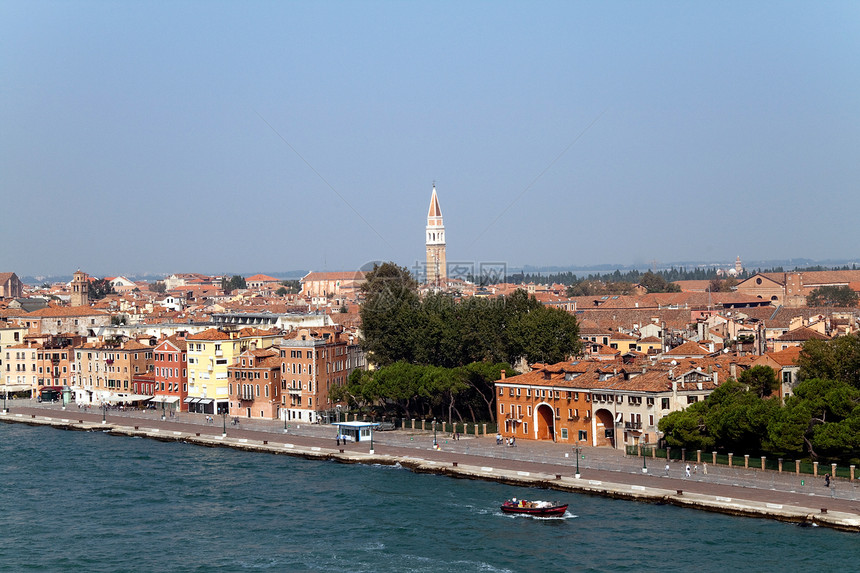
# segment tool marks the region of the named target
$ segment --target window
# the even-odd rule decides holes
[[[521,390],[522,389],[518,388],[516,390],[516,395],[519,397],[521,394]]]
[[[502,403],[499,404],[500,413],[503,414],[505,413],[505,405]]]
[[[670,409],[670,403],[669,398],[662,398],[661,401],[661,409],[666,410]]]
[[[573,417],[573,409],[568,409],[568,419],[572,419]]]
[[[532,408],[531,406],[527,406],[527,415],[530,416],[532,415]]]
[[[522,407],[521,405],[517,405],[517,416],[520,417],[522,416]]]
[[[555,409],[555,416],[556,418],[560,418],[560,410],[557,406]]]
[[[654,415],[649,415],[649,426],[654,426]]]
[[[648,407],[654,406],[655,400],[653,397],[649,397],[646,399],[646,403]]]
[[[578,440],[581,441],[587,441],[587,431],[582,430],[578,430]]]
[[[526,390],[526,397],[530,397],[531,395],[531,390],[532,389],[528,388]]]
[[[561,438],[564,439],[568,439],[568,429],[566,428],[562,428],[561,431]]]
[[[529,423],[525,422],[523,424],[523,434],[527,434],[528,432],[528,424]]]

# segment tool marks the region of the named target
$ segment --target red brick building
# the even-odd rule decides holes
[[[282,387],[285,391],[281,396],[281,407],[288,420],[312,422],[334,416],[334,409],[339,405],[331,401],[329,394],[332,387],[345,385],[352,370],[365,368],[365,357],[354,336],[344,332],[341,326],[312,329],[301,329],[295,332],[293,337],[283,341],[279,347],[280,354]]]
[[[234,364],[228,368],[229,415],[249,418],[276,419],[280,416],[282,388],[281,379],[281,360],[279,350],[271,349],[250,349],[242,352]]]
[[[170,336],[160,340],[153,350],[153,359],[155,389],[153,398],[150,402],[166,410],[183,411],[188,411],[186,400],[188,393],[187,370],[187,345],[184,333]]]

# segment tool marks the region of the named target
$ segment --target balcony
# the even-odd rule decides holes
[[[625,422],[625,429],[628,429],[641,430],[642,426],[642,422],[631,422],[627,421],[629,422]]]

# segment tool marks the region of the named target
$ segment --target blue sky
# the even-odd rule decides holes
[[[446,227],[449,261],[545,265],[631,264],[652,261],[857,257],[860,228],[855,219],[860,205],[860,3],[849,2],[14,2],[0,0],[0,186],[4,208],[0,270],[29,274],[68,274],[78,268],[94,274],[355,269],[372,260],[392,260],[410,267],[424,256],[424,229],[432,182],[436,183]]]

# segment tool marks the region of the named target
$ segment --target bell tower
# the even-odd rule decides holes
[[[88,275],[80,270],[78,270],[74,273],[71,285],[72,293],[71,291],[70,302],[71,306],[89,306],[88,286],[89,287]]]
[[[444,225],[434,182],[428,215],[426,230],[426,283],[443,286],[447,278],[446,247]]]

